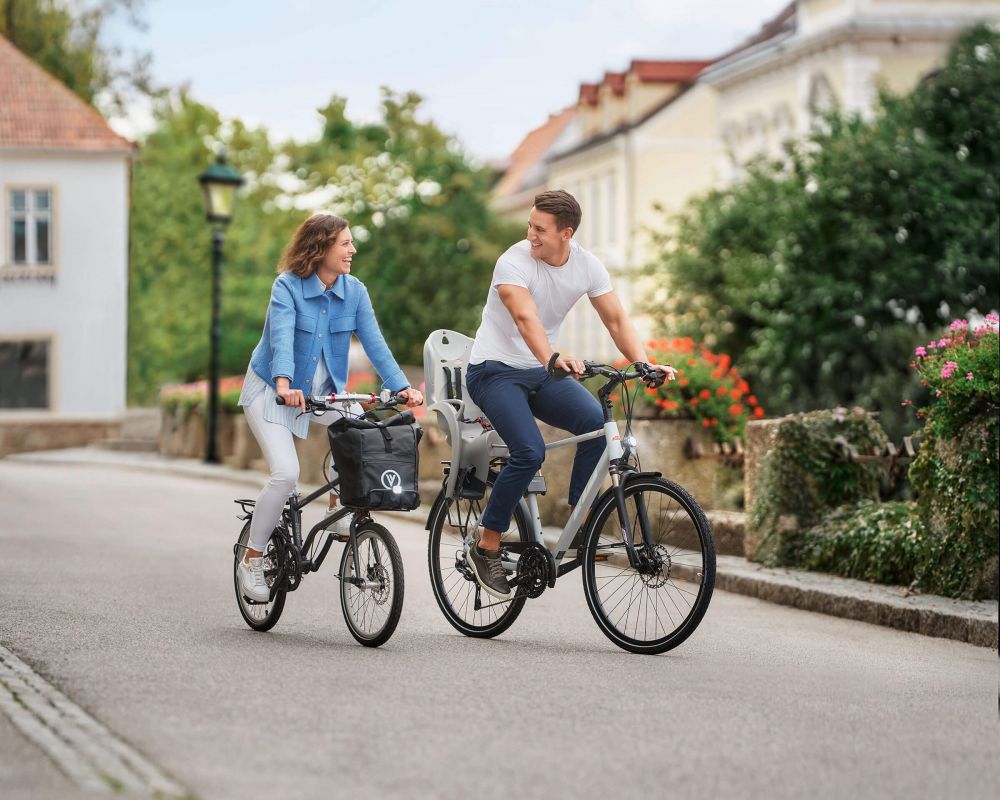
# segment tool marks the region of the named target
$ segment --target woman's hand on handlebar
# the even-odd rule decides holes
[[[399,401],[404,402],[407,408],[413,408],[422,405],[424,401],[423,393],[416,389],[411,387],[396,393],[396,396]]]
[[[293,389],[290,388],[287,379],[280,378],[276,380],[276,396],[281,399],[278,403],[286,406],[298,408],[305,413],[306,407],[305,396],[301,390]]]

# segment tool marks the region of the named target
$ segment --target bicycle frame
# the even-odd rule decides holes
[[[291,496],[282,512],[282,517],[292,535],[291,546],[295,549],[299,568],[299,576],[318,571],[322,565],[335,539],[340,542],[349,542],[354,552],[358,553],[357,533],[360,526],[372,518],[366,510],[342,506],[333,513],[327,515],[311,529],[303,543],[302,536],[302,508],[337,487],[339,481],[331,481],[304,497]],[[353,514],[349,533],[347,537],[330,535],[320,551],[313,559],[305,558],[303,554],[309,550],[315,537],[333,523],[349,514]],[[360,586],[366,584],[361,575],[360,559],[354,558],[354,576],[337,575],[337,577]],[[377,564],[381,564],[381,556],[376,548],[373,555]],[[301,583],[297,579],[287,590],[294,591]],[[248,511],[243,520],[252,515],[253,511]],[[244,511],[248,510],[244,504]]]
[[[629,455],[635,453],[636,446],[634,441],[629,441],[623,447],[621,433],[616,423],[606,411],[606,421],[603,429],[545,444],[546,451],[604,437],[606,446],[566,524],[563,528],[553,550],[546,546],[542,530],[541,516],[536,498],[537,492],[529,488],[526,496],[519,501],[528,519],[535,542],[552,554],[554,570],[549,587],[555,584],[555,578],[573,570],[581,564],[578,556],[571,561],[563,563],[572,542],[599,495],[604,478],[610,475],[612,482],[612,488],[606,491],[614,492],[622,533],[622,539],[632,567],[641,567],[643,559],[634,546],[631,525],[624,504],[624,476],[635,470],[628,462]],[[640,497],[638,510],[641,517],[646,514]],[[648,537],[649,524],[642,524],[643,537]],[[651,546],[651,542],[644,541],[644,545]]]

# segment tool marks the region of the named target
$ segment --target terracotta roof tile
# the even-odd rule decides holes
[[[542,159],[559,136],[566,128],[575,116],[576,108],[570,107],[550,116],[546,123],[527,134],[510,157],[508,168],[494,189],[494,196],[501,197],[515,194],[529,188],[522,185],[525,177],[536,164]]]
[[[607,85],[616,96],[623,96],[625,91],[625,73],[619,72],[606,72],[601,85]]]
[[[591,83],[580,84],[579,95],[579,102],[586,105],[595,106],[598,104],[598,91],[599,85]]]
[[[135,147],[132,143],[114,133],[97,111],[21,52],[5,38],[0,35],[0,148],[70,149],[95,152],[130,151]]]
[[[685,83],[693,79],[706,67],[713,63],[713,60],[632,60],[628,71],[635,74],[636,78],[642,82],[676,82]]]

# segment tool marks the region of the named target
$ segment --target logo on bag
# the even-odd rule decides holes
[[[384,488],[390,490],[395,494],[399,494],[402,492],[401,481],[401,477],[397,471],[389,469],[383,472],[381,476],[381,482]]]

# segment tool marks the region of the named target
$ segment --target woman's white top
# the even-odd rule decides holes
[[[260,394],[264,393],[264,419],[269,422],[280,424],[286,427],[296,436],[303,439],[307,438],[311,413],[302,414],[298,408],[279,406],[276,402],[277,392],[253,370],[252,366],[248,366],[238,405],[242,407],[250,405]],[[334,392],[334,385],[323,359],[319,359],[312,384],[317,395],[328,394]]]

